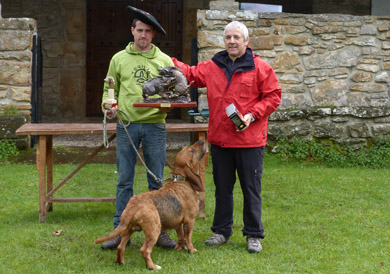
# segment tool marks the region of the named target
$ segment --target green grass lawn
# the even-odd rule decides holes
[[[262,241],[263,251],[259,254],[249,254],[246,249],[246,242],[242,234],[242,195],[238,182],[235,189],[234,233],[230,243],[219,247],[207,247],[204,242],[212,233],[210,229],[212,223],[214,206],[214,189],[210,166],[206,171],[206,220],[196,220],[192,241],[199,252],[192,254],[154,247],[152,255],[153,261],[162,267],[161,273],[390,273],[390,171],[382,169],[348,168],[327,168],[315,165],[282,162],[268,153],[265,158],[262,188],[263,206],[263,221],[267,237]],[[135,233],[132,238],[132,244],[126,249],[124,266],[113,264],[116,255],[116,251],[102,251],[99,245],[93,245],[94,239],[111,231],[115,203],[55,203],[53,212],[48,213],[46,223],[39,223],[38,213],[38,173],[34,165],[11,164],[0,166],[0,273],[149,273],[139,252],[144,237],[142,233]],[[86,166],[54,196],[115,196],[116,172],[115,165],[91,164]],[[146,190],[145,168],[138,166],[134,191],[138,193]],[[74,165],[54,165],[55,185],[71,172]],[[61,229],[65,231],[59,236],[52,236],[52,232]],[[171,236],[176,239],[175,231],[170,231]]]

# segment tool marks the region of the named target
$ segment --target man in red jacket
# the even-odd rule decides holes
[[[259,239],[264,239],[264,230],[261,218],[261,181],[263,165],[264,148],[266,144],[268,118],[277,108],[281,101],[281,91],[274,71],[270,65],[254,54],[248,45],[249,41],[248,29],[245,25],[234,20],[225,27],[224,34],[225,50],[215,54],[212,60],[202,62],[195,66],[189,66],[173,58],[174,64],[182,70],[189,82],[193,81],[197,87],[207,87],[207,95],[209,110],[209,126],[208,139],[211,145],[211,151],[216,203],[213,223],[211,230],[215,233],[204,243],[214,246],[229,242],[232,233],[233,221],[233,191],[237,172],[244,198],[243,220],[244,224],[243,235],[247,237],[248,252],[257,253],[263,250]],[[243,114],[243,121],[246,126],[239,131],[227,114],[226,107],[232,104],[235,106],[239,112]]]

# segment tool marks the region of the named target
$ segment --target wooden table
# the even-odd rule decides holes
[[[46,222],[46,215],[47,211],[53,211],[53,202],[111,202],[115,201],[115,197],[79,197],[57,198],[53,197],[54,193],[60,188],[84,166],[88,163],[101,151],[105,148],[103,144],[99,147],[83,162],[61,182],[57,186],[53,188],[53,135],[75,135],[98,134],[103,134],[103,125],[99,123],[29,123],[22,126],[16,130],[16,135],[38,135],[38,144],[36,154],[36,166],[39,173],[39,222]],[[207,138],[208,124],[182,123],[166,123],[166,132],[191,132],[193,135],[192,141],[203,140],[207,144]],[[200,201],[199,218],[205,218],[205,192],[200,193]],[[205,167],[208,166],[208,151],[201,164],[200,175],[205,185]],[[116,123],[107,123],[107,133],[112,134],[109,139],[111,142],[116,136]]]

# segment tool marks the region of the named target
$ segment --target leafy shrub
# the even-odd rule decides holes
[[[366,163],[369,164],[366,166],[377,168],[390,167],[390,139],[386,139],[388,140],[380,140],[373,146],[368,150]]]
[[[18,110],[15,107],[11,106],[9,107],[4,108],[0,116],[16,116],[18,114]]]
[[[345,146],[337,144],[324,144],[313,141],[307,141],[299,139],[295,139],[291,142],[288,142],[285,138],[278,141],[273,150],[275,152],[283,159],[292,159],[304,162],[311,162],[320,164],[331,167],[353,167],[362,166],[370,168],[383,168],[390,167],[390,139],[383,139],[378,141],[369,147],[357,150],[350,146]]]
[[[19,152],[14,142],[10,141],[6,139],[1,139],[0,142],[0,161],[10,156],[16,156],[20,153]]]

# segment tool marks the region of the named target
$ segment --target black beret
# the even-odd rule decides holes
[[[156,30],[156,31],[166,36],[167,35],[165,30],[163,28],[155,18],[155,17],[147,12],[144,11],[131,6],[127,6],[127,10],[134,18],[138,19],[144,23],[153,26]]]

